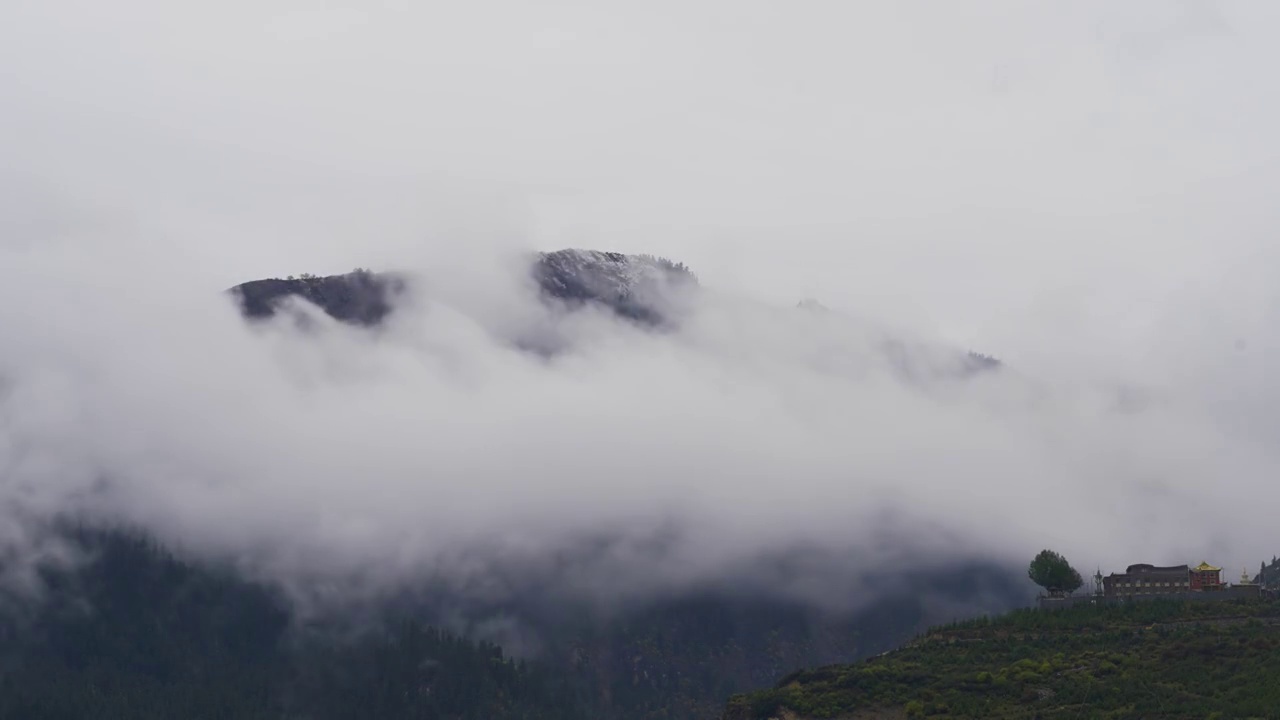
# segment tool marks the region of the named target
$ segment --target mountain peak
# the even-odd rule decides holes
[[[557,301],[573,307],[591,304],[611,309],[622,317],[652,325],[662,324],[666,319],[664,307],[672,290],[697,286],[697,279],[684,264],[649,255],[636,255],[580,249],[567,249],[553,252],[536,254],[530,264],[529,271],[544,299]],[[406,276],[396,273],[376,273],[359,268],[351,273],[319,277],[307,274],[246,282],[231,289],[238,299],[243,313],[249,318],[262,319],[273,316],[281,302],[290,297],[297,297],[312,303],[337,320],[367,326],[378,325],[394,310],[397,298],[407,287]]]
[[[697,286],[696,276],[683,264],[650,255],[628,255],[620,253],[578,249],[569,249],[540,254],[532,269],[533,275],[544,295],[572,305],[595,302],[605,305],[624,317],[653,324],[660,324],[664,318],[661,307],[674,289]]]
[[[298,297],[315,305],[337,320],[367,326],[379,324],[393,310],[396,296],[405,290],[406,282],[402,276],[386,273],[374,273],[360,267],[350,273],[321,277],[308,274],[251,281],[236,286],[229,291],[237,296],[243,314],[252,319],[264,319],[274,315],[280,303],[288,297]]]

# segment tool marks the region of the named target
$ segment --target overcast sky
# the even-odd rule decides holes
[[[370,2],[11,2],[2,9],[0,94],[7,171],[37,200],[79,208],[162,233],[168,254],[197,265],[216,285],[261,276],[429,259],[443,244],[488,243],[661,252],[691,263],[709,283],[744,287],[782,299],[815,296],[830,304],[889,312],[1008,357],[1042,341],[1039,325],[1084,344],[1120,341],[1157,317],[1170,296],[1190,285],[1202,289],[1248,267],[1275,227],[1268,191],[1276,181],[1278,90],[1269,76],[1280,9],[1270,2],[830,2],[464,3]]]
[[[1077,396],[1045,410],[1033,441],[1014,412],[954,448],[990,476],[980,493],[1026,495],[1021,511],[1049,497],[1016,486],[1021,473],[1049,473],[1077,489],[1179,474],[1168,503],[1205,502],[1212,525],[1187,546],[1214,544],[1241,560],[1280,550],[1254,522],[1232,520],[1280,471],[1274,449],[1275,353],[1280,347],[1277,298],[1280,158],[1279,4],[1271,2],[899,2],[329,2],[9,0],[0,4],[0,235],[9,373],[46,371],[27,399],[51,409],[50,392],[79,408],[71,431],[53,414],[35,424],[45,442],[76,443],[99,431],[109,407],[134,420],[137,433],[175,432],[142,465],[198,474],[324,473],[344,455],[293,465],[270,451],[302,453],[307,433],[263,440],[267,427],[206,436],[172,419],[170,403],[216,400],[198,426],[247,423],[229,398],[275,397],[273,427],[296,427],[309,409],[350,407],[347,385],[305,401],[270,382],[297,375],[297,347],[282,359],[195,299],[247,279],[305,272],[474,265],[519,248],[581,247],[662,254],[687,263],[717,293],[785,306],[807,297],[919,336],[999,355],[1060,393],[1065,384],[1142,386],[1177,408],[1106,423]],[[826,343],[716,305],[679,350],[638,349],[639,362],[606,341],[585,371],[548,378],[454,327],[486,390],[472,408],[477,431],[497,415],[511,425],[485,438],[530,437],[528,405],[551,400],[620,391],[640,373],[666,371],[691,416],[707,422],[747,399],[705,388],[706,377],[765,374],[740,366],[740,354],[779,342]],[[932,405],[911,406],[895,385],[821,385],[807,363],[767,354],[778,397],[883,402],[855,418],[865,430],[893,412],[903,428],[936,423],[925,435],[882,445],[881,481],[921,478],[918,499],[945,477],[906,456],[941,447],[974,418]],[[859,458],[787,433],[842,416],[819,404],[766,429],[727,426],[702,470],[726,473],[762,458],[726,458],[758,434],[778,443],[776,472],[814,457],[813,502]],[[392,396],[454,388],[455,376],[397,364],[426,351],[418,327],[359,367],[380,379],[363,416],[448,424],[398,407]],[[366,459],[380,442],[396,488],[420,471],[413,439],[381,429],[349,452]],[[615,422],[643,417],[644,395],[630,386]],[[253,463],[217,465],[230,448],[261,443]],[[562,469],[573,497],[585,491],[591,471]],[[1126,549],[1142,552],[1146,526],[1120,531]],[[971,398],[982,415],[1018,389]],[[674,431],[649,438],[658,454],[685,441]],[[676,488],[690,478],[661,463],[638,476],[667,473]],[[1076,518],[1092,513],[1087,492],[1068,505]],[[351,362],[344,339],[320,357]],[[155,380],[155,395],[113,385]],[[1120,563],[1098,539],[1081,549]],[[1043,454],[1029,448],[1057,437],[1064,446]],[[152,351],[148,374],[126,365]],[[1107,527],[1136,516],[1111,508]],[[194,389],[197,376],[229,396]],[[112,455],[113,472],[137,467]],[[200,317],[199,333],[174,328]],[[370,518],[389,508],[369,499]]]

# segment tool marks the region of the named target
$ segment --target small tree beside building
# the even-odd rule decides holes
[[[1050,596],[1058,596],[1071,593],[1083,586],[1083,577],[1069,563],[1062,555],[1051,550],[1046,549],[1037,554],[1030,564],[1028,570],[1028,575],[1032,581],[1046,589]]]

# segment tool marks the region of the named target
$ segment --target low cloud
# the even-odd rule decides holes
[[[599,310],[569,311],[541,302],[513,264],[450,271],[448,283],[420,268],[407,300],[378,328],[338,324],[313,306],[305,328],[286,318],[250,325],[225,294],[183,287],[122,263],[76,262],[40,251],[9,255],[1,305],[7,332],[4,365],[5,509],[29,522],[59,516],[140,527],[192,555],[235,559],[252,572],[295,585],[344,582],[376,594],[431,579],[478,596],[500,594],[511,579],[545,572],[563,593],[610,600],[756,579],[780,594],[856,596],[859,582],[919,564],[981,558],[1015,564],[1043,545],[1061,548],[1078,562],[1114,566],[1136,559],[1163,561],[1203,554],[1228,562],[1250,562],[1268,549],[1269,519],[1244,511],[1275,498],[1264,479],[1277,456],[1200,404],[1203,387],[1158,387],[1139,409],[1123,403],[1116,387],[1095,387],[1076,377],[1031,377],[1013,367],[971,375],[960,372],[965,354],[938,341],[888,336],[886,329],[830,311],[774,306],[706,287],[674,330],[652,331]],[[556,333],[566,345],[551,357],[521,350],[516,342],[530,327]],[[932,372],[903,372],[904,361]]]
[[[191,556],[236,559],[250,572],[321,594],[334,583],[378,593],[431,577],[480,596],[499,595],[512,573],[551,579],[561,591],[597,598],[667,593],[734,580],[825,600],[921,562],[979,557],[1019,564],[1047,545],[1083,567],[1209,560],[1229,568],[1273,555],[1278,385],[1270,370],[1279,347],[1274,208],[1275,10],[1213,3],[1078,3],[1051,9],[818,3],[803,11],[766,3],[703,2],[668,13],[657,5],[605,14],[572,2],[446,8],[384,3],[306,11],[229,1],[212,13],[132,0],[120,3],[22,4],[0,28],[0,62],[22,70],[0,78],[0,331],[0,537],[12,567],[52,550],[42,529],[56,516],[141,527]],[[540,303],[514,257],[567,245],[665,255],[690,264],[705,286],[674,331],[650,332],[597,310],[563,314]],[[379,329],[337,325],[312,308],[314,328],[244,322],[223,289],[259,277],[355,268],[404,271],[419,278],[405,304]],[[961,379],[953,371],[968,348],[1001,357],[1004,369]],[[528,353],[531,337],[558,353]],[[795,308],[807,296],[833,309]]]

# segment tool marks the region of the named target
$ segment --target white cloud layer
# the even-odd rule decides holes
[[[960,553],[1016,560],[1051,545],[1082,565],[1210,560],[1233,567],[1275,554],[1277,355],[1277,92],[1271,77],[1280,10],[1263,3],[647,3],[609,9],[594,3],[246,3],[77,2],[8,4],[0,18],[0,149],[7,159],[0,180],[0,508],[31,518],[68,510],[140,524],[197,552],[238,555],[293,577],[362,572],[387,583],[432,570],[466,577],[468,550],[482,544],[542,558],[592,533],[680,530],[672,553],[626,560],[582,585],[616,593],[615,574],[647,587],[694,582],[749,567],[760,554],[805,544],[837,550],[871,546],[888,531]],[[709,289],[678,334],[650,336],[601,316],[548,318],[500,260],[528,245],[662,253],[692,265]],[[434,271],[411,305],[380,333],[331,326],[315,337],[242,324],[219,290],[254,277],[359,266]],[[970,382],[904,383],[879,352],[881,329],[918,342],[922,363],[953,343],[1002,356],[1013,370]],[[573,351],[548,363],[509,348],[515,329],[556,325],[575,340]],[[822,316],[789,307],[809,294],[844,312]]]

